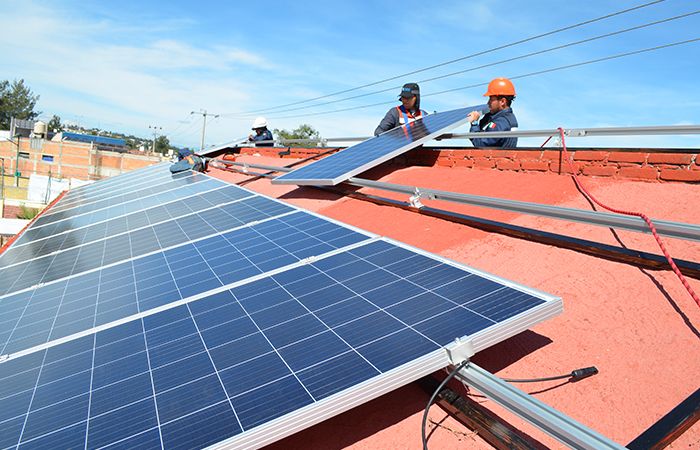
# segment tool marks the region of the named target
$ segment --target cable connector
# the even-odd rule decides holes
[[[598,369],[594,366],[578,369],[571,372],[571,377],[570,382],[576,382],[589,377],[595,375],[599,373]]]

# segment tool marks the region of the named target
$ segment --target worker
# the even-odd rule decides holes
[[[171,166],[170,169],[171,173],[177,173],[189,170],[204,172],[206,171],[206,159],[195,154],[189,148],[183,148],[178,151],[178,161]]]
[[[402,88],[399,97],[401,105],[391,108],[386,114],[374,132],[375,136],[397,127],[398,127],[422,117],[428,113],[420,109],[420,92],[419,85],[415,83],[406,83]]]
[[[488,104],[489,112],[482,117],[480,111],[471,111],[467,116],[471,124],[470,132],[485,132],[506,131],[515,130],[518,126],[517,120],[512,110],[511,105],[515,97],[515,89],[513,84],[508,78],[495,78],[489,84],[486,92],[484,96],[489,97]],[[517,147],[517,137],[511,137],[491,138],[485,137],[483,138],[471,138],[474,147],[490,147],[513,148]]]
[[[274,145],[274,142],[264,143],[256,143],[254,142],[262,141],[273,141],[273,136],[271,132],[267,127],[268,125],[265,117],[257,117],[252,126],[252,130],[256,133],[249,135],[249,141],[253,142],[255,143],[255,146],[270,147]]]

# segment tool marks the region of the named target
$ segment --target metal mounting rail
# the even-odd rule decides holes
[[[675,125],[671,126],[656,126],[622,127],[578,128],[564,128],[566,137],[624,136],[647,135],[673,135],[700,134],[700,125]],[[309,143],[320,143],[324,144],[332,142],[359,142],[369,139],[375,136],[367,136],[365,137],[346,137],[311,139],[279,139],[254,142],[255,144],[266,143],[294,144]],[[559,135],[559,130],[555,129],[527,130],[520,130],[497,132],[489,132],[487,137],[546,137]],[[452,139],[462,139],[476,137],[484,137],[483,132],[468,132],[466,133],[448,133],[438,136],[437,140]],[[238,143],[243,146],[246,141]]]
[[[622,450],[624,447],[595,431],[589,428],[502,380],[471,362],[457,373],[457,377],[495,402],[514,413],[569,447],[577,449],[595,450],[608,449]]]
[[[641,218],[611,213],[591,211],[526,202],[465,194],[419,187],[382,182],[352,177],[346,183],[356,186],[406,194],[416,199],[440,200],[483,207],[577,222],[645,233],[651,233],[646,224]],[[652,219],[656,227],[658,233],[670,237],[696,241],[700,241],[700,225]],[[218,160],[218,162],[230,165],[280,172],[288,172],[295,169],[258,164],[240,163],[230,161]]]

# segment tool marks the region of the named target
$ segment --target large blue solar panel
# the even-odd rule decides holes
[[[32,289],[0,298],[0,355],[19,351],[177,301],[255,276],[371,238],[369,234],[359,232],[304,212],[295,212],[285,216],[271,219],[261,223],[183,245],[168,250]]]
[[[173,219],[188,215],[248,197],[253,197],[253,193],[235,186],[227,185],[223,187],[193,195],[189,195],[188,189],[178,192],[179,199],[150,208],[109,220],[80,227],[76,226],[83,221],[71,222],[71,228],[67,231],[52,234],[41,239],[38,234],[31,242],[24,241],[12,246],[0,255],[0,268],[19,263],[58,251],[64,250],[140,229]],[[200,187],[207,182],[196,184]]]
[[[279,184],[318,185],[334,185],[373,167],[436,137],[443,133],[468,121],[467,115],[470,111],[484,109],[485,105],[458,109],[429,115],[409,124],[388,131],[378,136],[350,147],[337,153],[273,179],[272,183]]]
[[[120,175],[109,178],[93,183],[80,186],[73,188],[63,196],[62,200],[70,200],[70,201],[87,198],[96,193],[101,191],[108,190],[114,187],[129,183],[133,181],[151,177],[157,174],[168,172],[167,167],[171,164],[168,162],[163,162],[142,168],[133,170]]]
[[[94,333],[0,363],[0,447],[92,447],[197,448],[221,442],[243,448],[256,448],[311,425],[449,364],[444,347],[451,347],[456,337],[472,338],[477,351],[509,337],[560,311],[561,300],[547,295],[501,284],[498,280],[381,239],[271,275]]]

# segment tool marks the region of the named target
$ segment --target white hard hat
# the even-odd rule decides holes
[[[267,127],[267,122],[265,118],[265,117],[260,116],[262,117],[257,117],[253,123],[252,129],[263,128]]]

